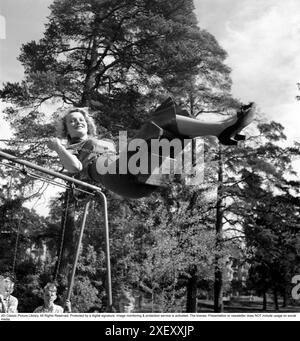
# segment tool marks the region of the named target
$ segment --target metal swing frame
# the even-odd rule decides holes
[[[106,294],[107,292],[107,307],[109,312],[113,310],[112,291],[111,271],[110,256],[109,228],[108,221],[108,210],[107,199],[101,188],[90,184],[60,173],[45,168],[34,164],[28,161],[22,160],[17,157],[10,154],[4,152],[0,150],[0,161],[2,157],[3,158],[13,162],[30,168],[43,173],[63,180],[74,185],[77,185],[84,188],[89,190],[90,195],[100,196],[102,198],[104,209],[105,238],[106,269],[107,276]],[[71,299],[70,298],[72,291],[75,274],[79,255],[80,247],[89,207],[90,201],[89,199],[85,206],[84,214],[79,237],[76,250],[76,254],[72,270],[70,283],[67,294],[67,299]],[[43,181],[47,181],[44,177]]]

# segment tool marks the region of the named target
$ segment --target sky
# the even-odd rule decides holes
[[[300,94],[296,85],[300,80],[300,0],[194,0],[195,11],[201,29],[205,29],[215,36],[220,45],[224,48],[228,55],[225,63],[232,68],[231,76],[233,81],[232,94],[246,103],[255,101],[259,109],[268,119],[280,122],[284,127],[289,142],[296,141],[300,142],[300,101],[296,101],[296,96]],[[23,69],[17,58],[20,52],[21,45],[32,40],[37,40],[42,37],[45,23],[50,12],[48,8],[53,0],[1,0],[0,7],[0,83],[20,81],[23,77]],[[0,139],[10,136],[9,130],[0,111]],[[300,170],[300,161],[295,164],[296,169]],[[0,104],[0,110],[4,106]]]
[[[200,27],[212,33],[228,54],[228,57],[225,62],[232,70],[231,76],[233,81],[232,94],[246,102],[255,101],[260,109],[269,119],[278,121],[284,125],[289,139],[300,141],[300,134],[298,126],[300,122],[300,103],[295,97],[300,94],[296,85],[300,80],[300,0],[195,0],[196,12]]]

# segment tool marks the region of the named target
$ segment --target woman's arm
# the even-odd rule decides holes
[[[76,173],[81,171],[83,168],[82,164],[78,159],[76,156],[71,153],[63,146],[58,138],[53,138],[48,141],[47,145],[50,149],[55,151],[58,155],[62,164],[65,169],[72,173]]]

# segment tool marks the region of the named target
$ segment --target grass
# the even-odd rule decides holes
[[[232,301],[224,301],[224,313],[254,313],[263,311],[263,305],[261,301],[243,301],[236,300]],[[282,313],[292,312],[296,313],[296,312],[300,313],[300,305],[287,305],[286,307],[282,307],[282,302],[279,302],[279,310],[276,311],[274,303],[271,301],[267,303],[267,309],[263,312],[277,313],[275,312]],[[213,301],[203,300],[198,300],[198,307],[197,312],[213,312]]]
[[[279,300],[279,310],[276,311],[275,306],[272,300],[269,300],[267,304],[267,310],[263,310],[262,298],[255,297],[252,302],[244,298],[231,300],[224,300],[224,313],[263,313],[261,312],[270,313],[300,313],[300,302],[296,305],[287,305],[286,307],[282,307],[282,302],[283,301]],[[197,302],[197,313],[214,313],[214,304],[212,300],[198,299]],[[149,303],[144,303],[138,312],[147,313],[163,313],[155,303],[153,307],[152,304],[148,302]],[[177,311],[177,313],[184,313],[184,307],[181,311]]]

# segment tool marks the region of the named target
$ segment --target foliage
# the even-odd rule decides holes
[[[19,83],[5,83],[0,92],[1,99],[10,105],[4,111],[16,134],[5,151],[46,167],[60,167],[56,159],[46,148],[45,139],[56,134],[46,109],[73,105],[90,107],[100,134],[115,138],[118,131],[127,128],[130,137],[164,97],[172,95],[178,103],[184,104],[191,116],[196,117],[213,112],[231,112],[239,107],[240,101],[231,97],[230,68],[224,64],[226,53],[211,34],[198,28],[192,0],[98,0],[54,0],[42,40],[24,43],[19,58],[25,70],[24,80]],[[258,134],[236,147],[219,148],[215,141],[205,139],[205,183],[189,187],[182,181],[168,189],[162,189],[148,198],[132,201],[120,198],[106,192],[109,200],[110,234],[113,294],[116,303],[123,287],[131,288],[135,294],[151,300],[153,311],[183,311],[189,297],[197,298],[197,291],[211,294],[217,268],[222,275],[224,294],[231,294],[233,288],[244,288],[244,283],[231,282],[230,264],[251,265],[247,285],[259,293],[272,289],[284,293],[293,274],[299,270],[299,182],[286,180],[286,175],[293,175],[291,163],[294,157],[299,155],[299,144],[284,148],[279,144],[286,139],[283,126],[276,122],[258,124]],[[1,229],[0,251],[1,255],[0,272],[12,267],[15,259],[16,236],[19,235],[16,269],[18,280],[15,291],[20,303],[20,312],[30,312],[42,303],[42,287],[53,278],[63,231],[62,216],[63,195],[53,198],[48,218],[39,217],[34,210],[24,209],[24,203],[43,194],[44,185],[20,170],[8,169],[1,165],[0,223]],[[73,312],[86,312],[96,306],[103,312],[106,308],[106,297],[105,233],[103,229],[102,203],[94,201],[90,210],[77,269],[72,299]],[[68,276],[79,226],[83,214],[84,200],[73,198],[70,211],[76,208],[69,217],[63,255],[64,269],[57,278],[59,286],[59,303],[63,305],[69,280]],[[22,228],[18,229],[18,220],[22,216]]]

